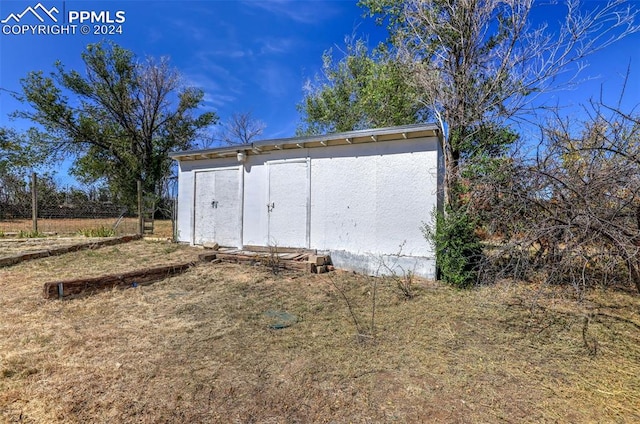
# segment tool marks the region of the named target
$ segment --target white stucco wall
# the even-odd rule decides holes
[[[346,146],[335,153],[316,149],[311,154],[312,160],[311,187],[311,247],[331,252],[332,259],[337,266],[371,274],[388,273],[387,267],[394,268],[396,272],[415,272],[424,276],[433,277],[435,273],[434,255],[421,230],[424,221],[429,221],[437,200],[437,162],[438,156],[436,140],[417,139],[408,141],[384,143],[371,143],[365,146]]]
[[[432,211],[437,206],[438,170],[438,145],[436,137],[312,148],[282,150],[248,156],[243,168],[242,245],[269,245],[269,167],[307,159],[309,171],[305,181],[299,171],[291,181],[290,190],[304,190],[308,196],[306,247],[329,252],[336,267],[374,274],[388,271],[385,267],[396,268],[397,272],[411,271],[430,278],[435,275],[434,255],[421,230],[423,223],[430,220]],[[193,243],[193,209],[194,171],[217,167],[239,166],[235,158],[181,161],[179,180],[178,241]],[[302,214],[299,208],[287,218],[298,223]]]

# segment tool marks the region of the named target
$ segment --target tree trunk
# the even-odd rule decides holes
[[[459,152],[456,152],[452,147],[450,142],[444,141],[444,149],[443,147],[445,164],[444,187],[444,199],[445,209],[447,208],[455,209],[458,205],[457,196],[455,192],[456,187],[459,181]]]
[[[630,273],[630,277],[636,288],[638,292],[639,294],[640,292],[640,272],[638,269],[638,261],[633,259],[634,258],[629,258],[627,261],[629,268]]]

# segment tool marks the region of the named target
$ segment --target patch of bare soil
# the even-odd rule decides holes
[[[406,301],[391,280],[370,278],[349,273],[313,275],[287,272],[274,275],[266,268],[225,264],[202,264],[181,275],[148,286],[107,292],[67,301],[46,301],[41,298],[42,283],[47,280],[128,270],[195,257],[200,251],[183,246],[139,241],[134,243],[37,260],[0,270],[0,418],[8,422],[56,423],[109,422],[287,423],[302,422],[338,423],[427,422],[640,422],[640,300],[633,294],[596,290],[578,304],[563,290],[509,284],[462,292],[435,283],[418,281],[416,298]],[[281,311],[296,317],[292,326],[274,330],[273,320]],[[355,321],[368,333],[358,338]]]
[[[43,250],[49,250],[81,244],[92,243],[103,240],[105,238],[91,237],[81,237],[54,237],[32,238],[0,238],[0,257]]]

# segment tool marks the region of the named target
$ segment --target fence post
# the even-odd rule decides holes
[[[37,175],[34,171],[32,174],[32,182],[31,180],[32,185],[31,189],[32,193],[32,230],[34,234],[38,234],[38,207],[37,184]]]
[[[173,243],[178,241],[177,222],[177,220],[178,200],[176,196],[175,198],[172,199],[172,209],[171,213],[172,227],[172,239]]]
[[[138,179],[137,184],[137,192],[138,214],[138,234],[143,236],[144,226],[143,203],[142,186],[142,181]]]

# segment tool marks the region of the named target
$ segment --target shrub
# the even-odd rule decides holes
[[[427,239],[434,245],[438,277],[447,283],[459,288],[467,288],[475,284],[477,280],[479,267],[482,256],[482,245],[478,236],[475,231],[477,224],[470,216],[466,209],[461,208],[455,211],[448,209],[446,214],[439,212],[435,213],[435,229],[431,226],[425,225],[424,232]]]

